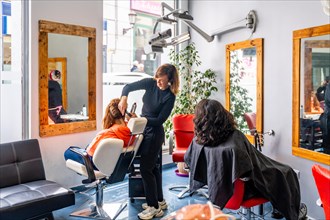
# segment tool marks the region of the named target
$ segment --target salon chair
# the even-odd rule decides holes
[[[260,210],[264,207],[259,207],[259,214],[252,212],[252,207],[257,206],[263,205],[264,203],[268,202],[268,200],[262,197],[255,197],[245,200],[243,200],[245,189],[245,182],[240,179],[236,179],[234,183],[234,191],[232,196],[229,200],[225,206],[225,208],[235,210],[239,209],[241,210],[237,213],[243,218],[241,219],[251,219],[251,215],[256,216],[260,219],[263,219],[263,210]]]
[[[120,205],[117,211],[109,204],[105,207],[103,204],[103,189],[107,184],[111,184],[123,181],[138,150],[143,138],[143,132],[147,122],[147,118],[133,118],[127,123],[131,131],[131,139],[129,147],[123,148],[124,140],[109,138],[105,139],[100,142],[99,145],[95,151],[93,156],[93,164],[89,159],[86,151],[82,149],[70,149],[84,158],[85,164],[79,163],[70,159],[66,161],[66,166],[80,175],[88,177],[82,181],[83,184],[87,184],[87,187],[93,187],[96,191],[96,197],[95,202],[87,208],[73,213],[70,215],[74,216],[96,218],[114,219],[124,210],[127,205],[126,202]],[[94,170],[93,165],[94,164],[97,170]],[[134,135],[136,138],[132,139]]]
[[[245,120],[247,123],[251,135],[254,135],[256,127],[256,113],[254,112],[250,112],[248,113],[244,113],[244,115],[243,115]]]
[[[312,166],[312,173],[319,193],[320,199],[316,202],[319,206],[323,207],[325,216],[325,219],[330,219],[330,174],[330,170],[326,168],[316,164]]]
[[[192,114],[177,114],[172,117],[173,128],[173,132],[171,132],[170,137],[170,142],[169,146],[170,150],[170,154],[172,154],[172,161],[175,163],[184,162],[184,156],[191,143],[194,136],[194,125],[193,121],[194,115]],[[189,189],[189,184],[185,185],[179,185],[170,187],[169,190],[174,190],[182,188],[184,189],[177,195],[178,198],[182,199],[187,192],[188,195]],[[207,199],[209,197],[208,196],[204,191],[200,190],[198,190],[198,192],[203,194]],[[173,147],[175,141],[175,148],[173,148]]]

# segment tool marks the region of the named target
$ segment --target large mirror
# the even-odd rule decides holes
[[[263,131],[263,54],[263,39],[257,39],[249,40],[226,45],[226,107],[234,116],[240,130],[246,133],[249,140],[254,144],[254,137],[253,135],[255,131],[262,133]]]
[[[330,147],[328,141],[330,122],[327,118],[325,90],[330,81],[330,24],[293,31],[293,79],[292,128],[292,149],[293,155],[299,156],[308,159],[330,165]]]
[[[92,130],[96,130],[96,29],[94,28],[41,20],[39,22],[39,103],[40,133],[40,137],[50,136],[80,132]]]

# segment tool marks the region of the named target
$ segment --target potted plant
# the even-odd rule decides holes
[[[194,44],[195,43],[191,43],[177,53],[176,53],[173,48],[170,52],[170,62],[176,66],[180,75],[181,81],[181,88],[179,93],[177,96],[175,104],[173,109],[171,115],[165,123],[164,126],[167,139],[169,136],[169,134],[172,129],[172,116],[175,114],[193,114],[196,104],[202,99],[208,98],[213,92],[218,91],[216,84],[216,75],[214,71],[210,69],[205,70],[204,72],[196,69],[201,65],[200,57],[197,50]]]

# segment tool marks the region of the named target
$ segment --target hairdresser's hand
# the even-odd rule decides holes
[[[134,113],[130,113],[125,115],[125,120],[128,122],[131,118],[135,118],[138,116]]]
[[[119,109],[122,115],[124,115],[127,108],[127,96],[122,96],[118,105],[118,109]]]

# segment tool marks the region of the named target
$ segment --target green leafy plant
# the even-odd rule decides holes
[[[230,57],[231,62],[230,71],[230,111],[233,115],[238,126],[239,131],[240,130],[247,130],[248,128],[247,124],[243,117],[244,113],[253,111],[251,110],[252,104],[250,103],[254,100],[249,96],[247,89],[242,87],[241,84],[242,74],[240,73],[244,72],[244,68],[242,65],[242,61],[238,58],[238,54],[237,51],[232,51]]]
[[[202,99],[208,98],[213,92],[218,91],[217,87],[215,86],[216,82],[216,75],[214,71],[210,69],[208,69],[204,72],[195,69],[201,65],[201,61],[194,43],[191,43],[183,49],[176,53],[173,48],[170,52],[170,60],[172,64],[176,66],[179,72],[181,81],[181,88],[179,93],[177,96],[174,108],[172,111],[171,115],[165,123],[164,126],[167,139],[172,128],[172,116],[175,114],[193,114],[196,104]]]

